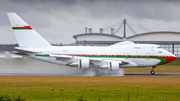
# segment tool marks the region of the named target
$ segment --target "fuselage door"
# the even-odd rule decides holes
[[[51,55],[52,55],[52,51],[48,51],[48,54]],[[49,58],[54,58],[50,56],[49,56]]]
[[[152,46],[151,49],[151,51],[154,51],[154,46]]]
[[[129,53],[127,51],[125,54],[125,60],[128,60],[128,57]]]
[[[146,60],[149,60],[149,57],[150,53],[146,53]]]

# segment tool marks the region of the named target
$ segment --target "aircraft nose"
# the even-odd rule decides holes
[[[170,56],[169,59],[170,62],[176,60],[177,58],[175,55],[174,56]]]
[[[164,64],[169,63],[175,60],[176,60],[177,57],[176,56],[172,54],[171,56],[167,56],[165,59],[167,60],[163,63],[161,64]]]

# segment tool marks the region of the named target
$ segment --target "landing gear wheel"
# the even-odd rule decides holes
[[[150,72],[152,74],[150,75],[154,75],[155,71],[153,70]]]
[[[155,70],[156,66],[153,66],[152,69],[151,73],[150,71],[151,75],[153,75],[155,74],[154,68]]]

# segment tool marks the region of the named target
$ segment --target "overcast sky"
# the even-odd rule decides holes
[[[40,34],[42,36],[50,43],[72,43],[76,40],[71,36],[78,34],[85,33],[85,27],[93,28],[93,32],[99,30],[99,28],[103,28],[123,20],[124,18],[133,23],[137,23],[137,24],[149,29],[152,31],[173,31],[180,32],[180,1],[176,0],[118,0],[0,0],[0,44],[12,44],[17,43],[13,32],[11,27],[7,16],[7,12],[15,12]],[[122,33],[118,33],[117,35],[122,36]],[[104,33],[110,33],[110,29],[109,31]]]

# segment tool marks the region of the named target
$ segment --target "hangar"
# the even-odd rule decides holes
[[[127,24],[125,19],[123,20],[124,30],[124,35],[122,36],[118,36],[113,32],[118,32],[113,30],[115,29],[113,28],[111,28],[111,32],[110,34],[106,33],[103,33],[103,28],[100,28],[100,33],[94,33],[92,32],[92,28],[89,28],[89,32],[87,32],[87,28],[85,28],[85,33],[81,34],[74,35],[73,37],[76,41],[75,44],[78,45],[96,46],[106,46],[111,45],[118,42],[125,41],[132,41],[136,43],[154,44],[160,45],[160,46],[168,51],[173,53],[174,54],[178,57],[180,58],[180,32],[166,31],[157,31],[142,33],[136,34],[136,33],[128,23]],[[129,27],[129,29],[131,29],[134,34],[135,32],[135,34],[127,36],[126,33],[126,23]],[[123,25],[119,26],[122,27],[122,26]]]

